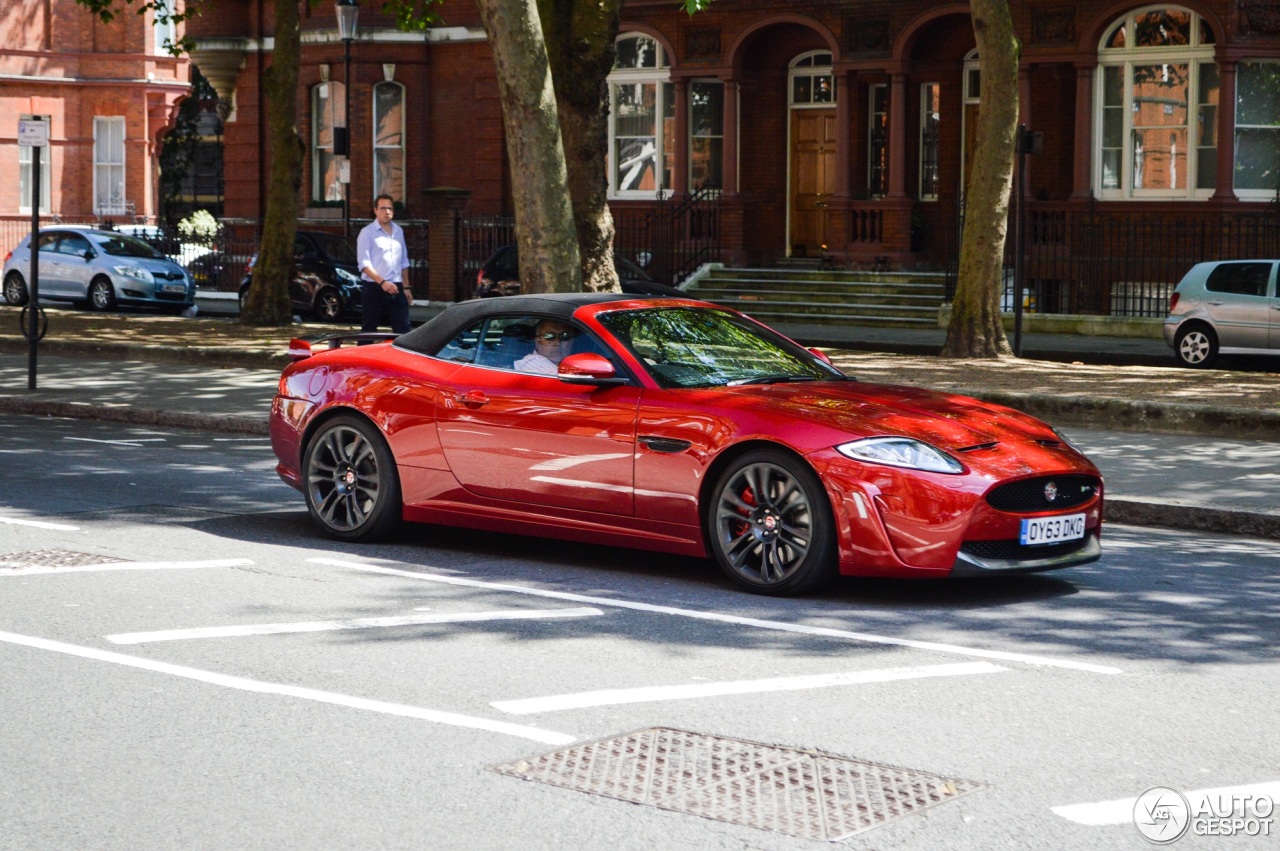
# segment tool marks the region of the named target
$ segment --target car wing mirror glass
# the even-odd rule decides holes
[[[566,356],[560,363],[558,369],[558,378],[565,383],[601,386],[626,384],[630,381],[624,376],[619,376],[613,365],[607,358],[595,353],[580,353]]]
[[[825,363],[831,366],[832,362],[827,354],[823,351],[815,347],[810,347],[806,350]]]

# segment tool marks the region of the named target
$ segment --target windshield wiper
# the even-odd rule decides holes
[[[820,380],[816,377],[787,374],[768,374],[759,376],[735,380],[727,382],[726,386],[739,386],[751,384],[774,384],[796,382],[808,382]]]

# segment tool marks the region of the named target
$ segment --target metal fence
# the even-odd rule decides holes
[[[1165,316],[1172,291],[1189,268],[1200,261],[1280,257],[1280,204],[1273,203],[1255,212],[1189,211],[1177,214],[1104,210],[1093,200],[1081,208],[1068,208],[1041,202],[1027,204],[1024,267],[1024,306],[1031,312],[1159,318]],[[1011,226],[1005,257],[1005,305],[1013,305],[1014,232]],[[948,299],[953,293],[959,246],[959,230],[957,226],[948,263]]]
[[[693,273],[702,263],[720,260],[720,207],[718,193],[704,191],[679,199],[667,198],[615,206],[612,210],[615,227],[614,252],[639,265],[656,281],[676,285]],[[459,218],[457,236],[458,264],[457,299],[472,298],[480,268],[498,248],[516,243],[514,216],[470,216]]]

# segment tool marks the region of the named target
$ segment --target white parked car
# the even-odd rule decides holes
[[[1280,354],[1280,300],[1277,296],[1277,260],[1235,260],[1198,263],[1180,281],[1171,297],[1169,313],[1163,325],[1164,340],[1172,347],[1179,362],[1189,367],[1208,367],[1222,354]]]

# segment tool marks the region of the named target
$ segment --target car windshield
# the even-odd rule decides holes
[[[146,243],[133,237],[121,234],[114,234],[108,237],[98,237],[98,243],[107,255],[155,259],[161,259],[165,256],[160,252]]]
[[[845,380],[845,376],[810,353],[734,314],[711,309],[683,308],[653,308],[608,312],[600,316],[601,323],[633,352],[643,362],[659,384],[668,388],[682,388],[834,380]]]

